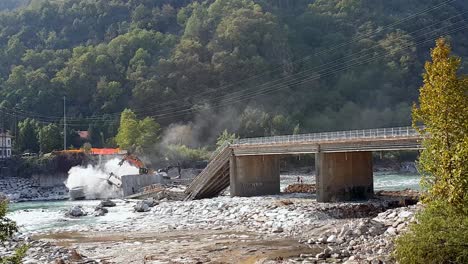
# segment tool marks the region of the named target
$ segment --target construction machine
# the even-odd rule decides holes
[[[142,161],[136,156],[132,154],[128,153],[124,155],[122,159],[118,164],[120,165],[118,166],[122,166],[125,161],[129,162],[131,164],[139,169],[139,174],[142,175],[146,174],[150,174],[154,173],[154,170],[152,170],[148,169]]]
[[[139,169],[139,174],[142,175],[153,174],[157,174],[161,175],[162,178],[167,179],[171,179],[168,175],[168,170],[174,168],[178,168],[179,176],[176,178],[180,178],[180,175],[181,167],[179,163],[175,166],[170,166],[166,168],[160,169],[156,172],[155,170],[147,168],[144,163],[144,162],[139,159],[136,155],[130,153],[126,153],[122,158],[118,165],[121,166],[126,162],[127,162],[136,167]],[[115,175],[114,173],[110,173],[108,179],[107,177],[107,182],[111,185],[116,185],[119,189],[122,185],[122,182],[119,176]]]

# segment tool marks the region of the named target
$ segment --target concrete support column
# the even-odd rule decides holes
[[[239,196],[244,197],[276,194],[280,193],[280,167],[279,156],[273,155],[261,155],[257,156],[231,156],[230,161],[230,192],[231,196]]]
[[[315,157],[317,194],[317,201],[322,202],[328,202],[354,200],[363,200],[373,197],[373,179],[372,156],[372,152],[343,152],[341,153],[317,153]]]

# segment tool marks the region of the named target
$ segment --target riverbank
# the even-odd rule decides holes
[[[162,201],[147,212],[139,213],[133,209],[137,201],[115,200],[117,206],[108,208],[109,213],[101,217],[88,216],[81,218],[70,218],[62,215],[64,226],[52,226],[47,229],[23,230],[23,237],[33,238],[38,244],[28,251],[27,263],[47,263],[34,260],[45,259],[51,263],[58,258],[69,259],[74,251],[96,261],[88,263],[200,263],[211,262],[238,263],[267,263],[280,259],[287,263],[342,262],[355,263],[352,261],[375,260],[391,262],[392,239],[406,228],[407,223],[411,220],[418,206],[391,208],[398,204],[390,198],[381,198],[362,202],[327,204],[317,203],[313,194],[284,194],[275,196],[242,198],[220,197],[195,201]],[[98,202],[87,201],[82,207],[91,214]],[[21,224],[21,217],[28,213],[22,209],[10,216]],[[38,250],[39,246],[48,250]]]

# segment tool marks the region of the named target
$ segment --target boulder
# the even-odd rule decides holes
[[[282,233],[284,231],[282,227],[280,226],[276,226],[278,227],[274,227],[272,231],[274,233]]]
[[[100,206],[101,207],[112,207],[116,206],[116,203],[109,199],[108,199],[101,201]]]
[[[150,206],[149,208],[148,204],[143,201],[139,201],[134,207],[135,212],[146,212],[150,211]]]
[[[335,243],[336,241],[336,235],[332,235],[328,237],[326,241],[328,242],[326,243]]]
[[[74,207],[70,208],[66,214],[67,216],[76,217],[86,216],[87,215],[86,211],[81,207],[83,206],[72,206]]]
[[[396,232],[398,231],[393,227],[389,227],[386,231],[387,234],[388,232],[388,234],[393,236],[397,234]]]
[[[153,207],[159,204],[159,202],[158,202],[153,198],[148,198],[144,200],[143,199],[143,203],[147,204],[149,208],[150,207]]]
[[[96,216],[103,216],[108,213],[108,209],[107,209],[103,207],[97,206],[99,207],[96,207],[94,212],[93,215]]]

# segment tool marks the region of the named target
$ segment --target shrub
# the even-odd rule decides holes
[[[17,228],[16,223],[5,217],[6,213],[7,213],[8,203],[7,201],[0,198],[0,243],[8,239],[16,232],[17,232]],[[0,264],[22,264],[22,259],[25,255],[28,248],[26,244],[16,249],[14,254],[10,256],[4,256],[0,257]]]
[[[430,204],[421,212],[417,216],[417,222],[410,225],[409,231],[396,239],[395,244],[395,256],[398,262],[403,264],[408,263],[468,263],[468,207],[460,210],[441,201],[437,201]]]
[[[210,151],[209,151],[205,148],[190,148],[184,145],[170,145],[167,147],[166,154],[167,160],[172,162],[179,161],[191,162],[208,160],[210,157]]]

